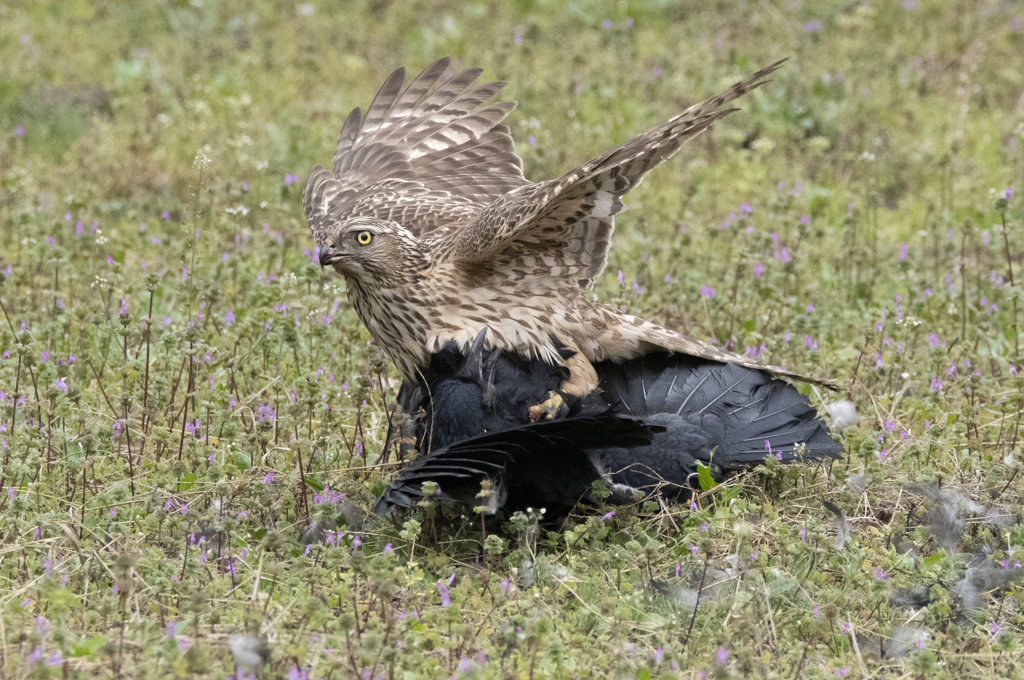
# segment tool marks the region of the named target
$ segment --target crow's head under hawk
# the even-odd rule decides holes
[[[757,363],[597,303],[584,294],[605,265],[616,214],[624,209],[621,197],[638,184],[649,171],[672,156],[682,144],[734,110],[725,105],[763,83],[780,61],[557,179],[536,183],[526,180],[508,128],[502,122],[515,103],[487,103],[505,83],[473,85],[481,71],[471,68],[445,80],[448,58],[430,65],[406,88],[403,68],[388,77],[363,117],[357,107],[344,122],[331,170],[316,166],[304,186],[304,208],[322,263],[345,276],[351,300],[360,318],[406,378],[412,378],[449,339],[467,347],[485,326],[489,345],[570,368],[566,390],[582,394],[597,385],[591,362],[607,359],[625,360],[657,348],[761,368]],[[785,370],[762,367],[785,376]]]

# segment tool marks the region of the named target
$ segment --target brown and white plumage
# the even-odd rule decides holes
[[[629,359],[658,348],[731,363],[760,366],[751,359],[719,349],[589,300],[584,294],[605,266],[615,215],[624,208],[621,198],[651,170],[675,154],[681,145],[733,110],[725,105],[758,86],[783,63],[778,62],[557,179],[533,184],[525,178],[508,129],[502,122],[515,103],[484,103],[501,89],[503,82],[472,86],[481,71],[472,68],[441,81],[450,61],[444,58],[428,67],[404,90],[405,73],[401,68],[387,79],[363,118],[358,108],[349,115],[342,130],[331,171],[315,166],[304,187],[304,209],[324,264],[330,264],[346,278],[356,312],[408,379],[451,339],[468,346],[482,328],[489,327],[489,345],[562,364],[559,346],[578,352],[569,363],[574,391],[589,391],[597,381],[590,362]],[[782,369],[762,367],[787,376]]]

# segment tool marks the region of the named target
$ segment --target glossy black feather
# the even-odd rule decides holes
[[[694,485],[689,477],[697,472],[696,462],[710,466],[713,477],[758,464],[769,455],[781,456],[783,462],[834,457],[843,452],[806,398],[791,385],[760,371],[732,364],[722,364],[680,354],[654,353],[619,364],[604,362],[596,365],[601,382],[599,388],[614,411],[627,413],[650,425],[664,428],[647,447],[607,449],[597,457],[616,482],[643,489],[664,484],[663,491],[679,490]]]
[[[497,350],[483,350],[483,334],[465,356],[453,343],[435,355],[420,384],[403,383],[397,401],[407,413],[424,412],[415,427],[420,457],[407,465],[378,502],[378,511],[392,504],[411,505],[421,496],[420,484],[433,480],[441,486],[441,498],[473,503],[482,479],[491,479],[499,488],[501,502],[513,507],[539,506],[569,509],[584,496],[595,480],[602,478],[615,485],[671,495],[694,486],[698,462],[709,466],[714,477],[757,464],[772,454],[786,461],[835,457],[842,451],[808,401],[794,387],[762,371],[680,355],[654,353],[620,364],[596,362],[600,388],[583,398],[560,394],[563,404],[551,420],[531,421],[530,408],[548,400],[565,378],[565,369],[538,360],[526,361]]]
[[[571,509],[601,476],[591,459],[592,452],[608,446],[634,447],[650,443],[653,433],[638,420],[619,418],[607,410],[602,416],[576,416],[563,419],[533,423],[452,443],[415,460],[406,466],[377,503],[373,511],[380,515],[391,505],[411,506],[423,496],[421,485],[428,480],[438,485],[438,499],[456,501],[478,505],[488,505],[487,501],[476,498],[484,479],[491,480],[499,497],[492,505],[496,508],[506,505],[518,509],[529,507],[545,507],[558,512]]]

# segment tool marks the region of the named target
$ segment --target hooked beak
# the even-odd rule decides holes
[[[332,248],[325,244],[319,248],[319,262],[322,267],[333,265],[343,257]]]

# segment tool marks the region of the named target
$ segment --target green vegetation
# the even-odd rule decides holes
[[[1024,247],[1024,4],[1003,1],[723,2],[300,2],[209,0],[111,3],[76,0],[0,5],[0,678],[245,676],[303,678],[750,677],[1023,677],[1016,567],[1024,555],[1019,319]],[[802,372],[834,378],[861,415],[845,435],[847,459],[826,467],[763,467],[702,493],[697,503],[582,508],[560,528],[520,514],[481,544],[480,519],[435,506],[393,522],[363,524],[360,514],[389,475],[382,441],[397,381],[346,302],[343,282],[312,263],[299,193],[309,167],[329,161],[343,118],[401,64],[413,72],[444,54],[510,83],[504,96],[521,101],[510,121],[530,178],[552,177],[781,57],[792,59],[773,82],[739,102],[744,107],[648,178],[629,200],[598,295],[631,311]],[[825,498],[844,511],[851,533],[840,551]],[[932,500],[906,487],[936,481],[980,505],[932,490]],[[822,407],[840,396],[808,390]]]

